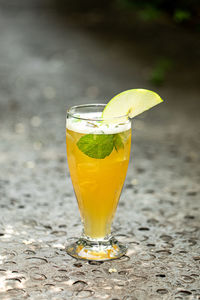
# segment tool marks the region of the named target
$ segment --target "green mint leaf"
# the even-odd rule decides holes
[[[114,135],[112,134],[87,134],[83,136],[82,136],[77,143],[77,145],[80,151],[81,151],[88,156],[92,158],[101,159],[102,159],[111,154],[112,151],[114,146]]]
[[[121,135],[119,134],[115,134],[114,137],[114,146],[116,150],[117,151],[123,148],[124,148],[124,146]]]

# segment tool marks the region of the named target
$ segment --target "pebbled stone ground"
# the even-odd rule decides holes
[[[164,24],[142,24],[135,19],[129,29],[116,25],[114,17],[95,12],[90,14],[68,13],[63,14],[48,6],[46,1],[44,7],[36,7],[30,2],[22,1],[21,7],[17,1],[8,2],[0,0],[0,187],[0,299],[19,300],[26,299],[37,300],[96,299],[129,300],[186,299],[195,300],[200,299],[199,274],[200,253],[199,246],[200,147],[199,94],[199,52],[200,46],[198,33]],[[157,90],[165,100],[163,104],[137,118],[133,123],[132,154],[126,181],[113,226],[113,232],[118,239],[129,244],[127,255],[118,260],[105,263],[78,261],[68,256],[65,252],[66,242],[80,235],[81,227],[79,214],[72,187],[66,162],[65,143],[65,109],[73,104],[106,102],[115,94],[123,90],[135,87],[142,87]],[[167,74],[164,85],[157,88],[151,85],[148,80],[157,57],[168,55],[175,61],[173,69]]]

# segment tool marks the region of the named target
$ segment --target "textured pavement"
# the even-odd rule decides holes
[[[84,16],[79,14],[61,14],[52,9],[44,8],[31,9],[28,5],[17,6],[15,0],[9,8],[5,1],[0,1],[0,22],[0,195],[0,299],[18,300],[27,299],[35,300],[90,299],[134,300],[159,299],[200,299],[199,272],[200,253],[199,249],[200,179],[200,122],[199,81],[200,41],[199,34],[167,25],[151,25],[134,22],[129,30],[114,25],[114,19],[95,13]],[[106,102],[115,94],[126,89],[137,87],[150,88],[159,92],[166,102],[133,121],[132,154],[126,181],[113,226],[113,232],[118,239],[129,244],[128,254],[119,260],[101,263],[78,261],[65,254],[65,243],[80,235],[81,231],[80,218],[67,167],[65,148],[65,109],[73,104]],[[167,75],[163,86],[156,88],[150,84],[148,79],[157,56],[170,56],[174,61],[174,67]]]

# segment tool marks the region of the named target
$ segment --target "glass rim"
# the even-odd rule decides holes
[[[91,107],[100,106],[105,107],[106,105],[107,104],[99,103],[94,103],[90,104],[82,104],[73,106],[68,109],[67,110],[67,116],[69,116],[76,119],[88,121],[94,121],[115,120],[123,118],[125,118],[126,116],[127,120],[130,120],[129,116],[128,115],[128,114],[115,117],[106,118],[102,118],[102,117],[96,119],[90,118],[85,118],[73,115],[75,114],[70,112],[70,111],[74,109],[87,107]]]

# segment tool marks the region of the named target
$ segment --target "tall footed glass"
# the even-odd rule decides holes
[[[67,111],[66,130],[67,159],[71,177],[79,208],[83,225],[83,233],[79,240],[67,247],[67,253],[74,257],[89,260],[107,260],[119,258],[126,253],[126,246],[118,242],[111,234],[111,227],[126,175],[129,161],[131,144],[131,121],[125,116],[103,120],[102,113],[105,105],[101,104],[90,104],[86,105],[74,106]]]

